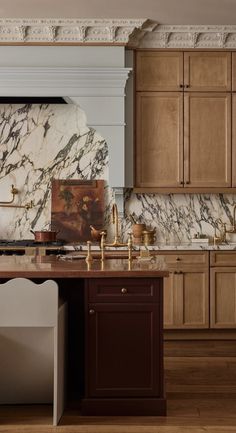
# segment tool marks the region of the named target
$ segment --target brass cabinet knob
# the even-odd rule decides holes
[[[190,184],[190,181],[186,181],[186,184]]]
[[[176,261],[180,261],[182,260],[178,257],[177,256]]]
[[[121,291],[122,294],[125,294],[129,291],[125,288],[122,288]]]
[[[89,312],[90,315],[94,315],[95,314],[95,310],[94,309],[90,309]]]
[[[179,87],[182,88],[185,86],[182,84],[180,84]]]

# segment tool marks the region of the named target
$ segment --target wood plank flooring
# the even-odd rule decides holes
[[[236,433],[236,357],[231,353],[224,356],[218,356],[224,353],[217,348],[214,356],[205,356],[205,348],[203,354],[190,351],[189,357],[187,351],[182,358],[178,349],[175,357],[173,353],[165,358],[165,365],[166,385],[168,402],[167,417],[81,417],[77,409],[67,409],[58,427],[52,427],[52,408],[48,406],[0,406],[0,433],[133,433]]]

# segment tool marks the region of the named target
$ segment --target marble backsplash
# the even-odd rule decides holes
[[[0,208],[0,239],[14,239],[31,238],[30,229],[39,230],[50,228],[51,200],[51,179],[103,179],[108,180],[108,148],[103,138],[95,131],[86,126],[86,117],[83,111],[76,105],[29,105],[9,105],[0,105],[0,201],[6,201],[10,199],[10,191],[12,183],[19,189],[19,193],[16,197],[16,204],[24,204],[32,199],[34,203],[34,209]],[[218,218],[229,225],[233,223],[233,209],[236,202],[236,195],[208,194],[203,195],[195,194],[158,195],[154,194],[134,194],[130,189],[125,192],[125,215],[121,222],[122,231],[124,240],[131,228],[130,213],[137,222],[144,222],[150,228],[156,227],[157,233],[157,241],[165,243],[175,243],[188,242],[194,234],[198,232],[213,236],[215,227],[219,227]],[[110,209],[114,199],[111,188],[106,183],[105,194],[106,207],[105,218],[105,226],[109,226]]]

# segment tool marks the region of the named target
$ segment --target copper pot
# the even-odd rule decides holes
[[[31,234],[32,232],[35,238],[35,242],[54,242],[56,241],[57,233],[58,235],[59,231],[52,230],[36,231],[30,230]]]

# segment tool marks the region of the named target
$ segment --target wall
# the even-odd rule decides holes
[[[108,179],[108,152],[106,143],[100,135],[92,129],[87,127],[84,113],[77,105],[0,105],[0,200],[9,200],[11,184],[13,184],[20,190],[20,194],[16,197],[16,202],[21,205],[33,199],[35,207],[31,210],[8,208],[0,208],[0,238],[20,239],[33,237],[30,232],[30,228],[41,230],[50,227],[51,201],[51,179],[77,178],[82,179]],[[236,202],[236,197],[232,195],[193,195],[189,194],[177,195],[134,194],[131,190],[127,190],[125,197],[125,218],[122,223],[122,227],[125,237],[131,228],[130,213],[139,222],[144,222],[150,227],[156,227],[158,241],[170,243],[177,242],[187,242],[197,232],[213,235],[215,226],[220,226],[215,222],[218,218],[227,223],[232,225],[233,207]],[[105,224],[108,225],[110,207],[113,200],[112,191],[106,183],[105,194],[106,205]]]

